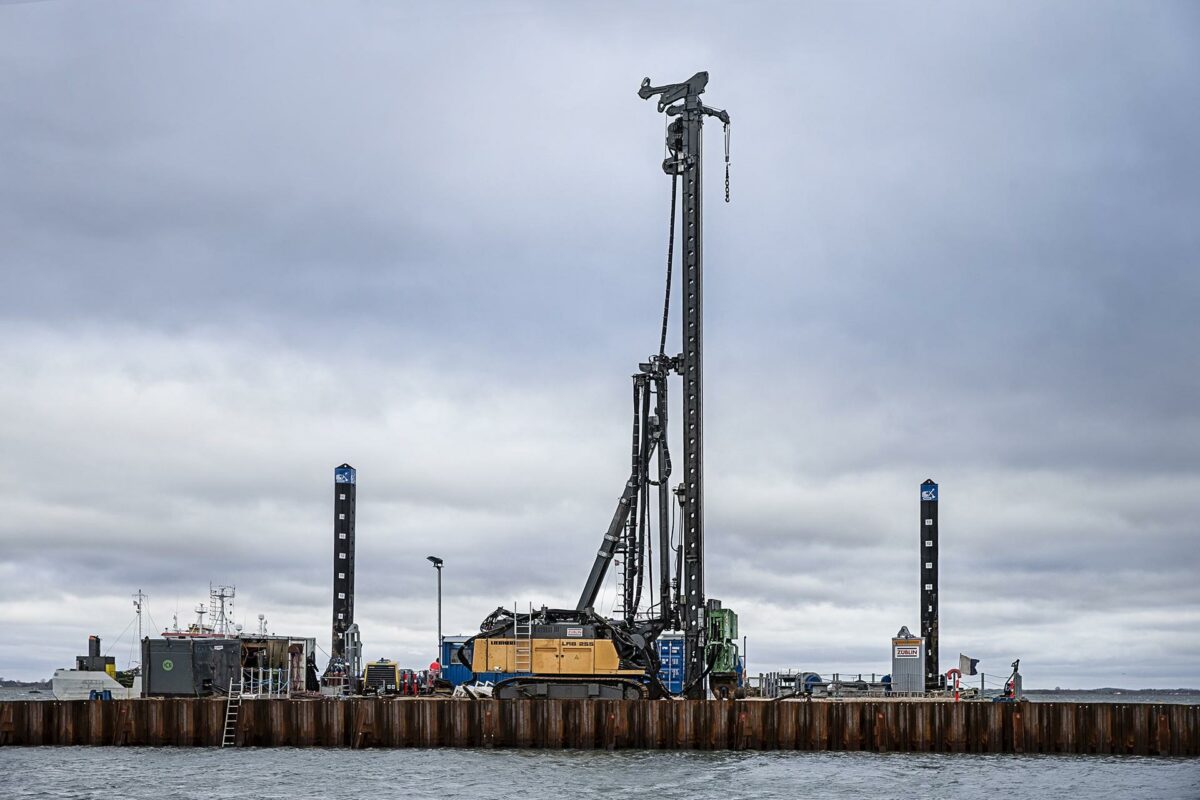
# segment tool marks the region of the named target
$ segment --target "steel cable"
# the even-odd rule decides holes
[[[667,264],[663,315],[661,331],[659,355],[665,357],[665,351],[669,320],[669,310],[673,268],[673,253],[675,236],[678,175],[672,175],[672,186]]]

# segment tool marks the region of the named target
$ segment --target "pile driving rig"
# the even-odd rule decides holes
[[[684,696],[706,697],[705,679],[720,656],[729,654],[728,643],[707,647],[705,615],[703,503],[702,170],[702,128],[705,116],[715,117],[725,125],[726,202],[729,198],[729,115],[700,102],[709,76],[701,71],[684,83],[655,87],[645,78],[638,93],[643,100],[658,96],[658,111],[666,114],[666,157],[661,167],[672,179],[671,214],[663,320],[658,351],[633,374],[632,469],[575,609],[497,610],[482,622],[481,632],[467,641],[457,657],[476,674],[497,678],[495,697],[637,698],[667,694],[658,677],[660,663],[654,642],[666,630],[684,632]],[[666,356],[677,205],[682,187],[682,353]],[[668,447],[668,376],[673,372],[681,376],[683,387],[683,482],[671,489],[672,463]],[[610,619],[594,608],[612,561],[620,554],[620,607]],[[653,587],[655,554],[658,562],[657,594],[642,612],[643,587]],[[658,554],[653,553],[652,516],[656,517]]]

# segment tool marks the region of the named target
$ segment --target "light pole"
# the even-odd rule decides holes
[[[440,665],[443,655],[442,616],[442,577],[443,559],[431,555],[427,556],[427,560],[431,562],[437,572],[437,584],[438,650],[437,661]]]
[[[748,687],[749,685],[748,661],[747,656],[747,637],[743,635],[742,660],[743,686]]]

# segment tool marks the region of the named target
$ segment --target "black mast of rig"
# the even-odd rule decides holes
[[[939,662],[938,555],[939,549],[938,514],[938,484],[929,478],[920,485],[921,499],[920,503],[921,521],[921,635],[924,640],[924,684],[926,692],[936,691],[942,686]]]
[[[334,566],[331,659],[346,658],[344,639],[346,631],[354,622],[354,580],[356,489],[356,470],[346,462],[334,469]]]
[[[700,100],[708,81],[708,72],[698,72],[684,83],[654,87],[646,77],[638,93],[643,100],[658,95],[658,111],[675,118],[667,125],[668,158],[663,161],[663,171],[682,182],[682,352],[674,365],[683,380],[683,480],[678,494],[682,509],[683,525],[680,539],[682,554],[677,603],[685,639],[685,682],[689,696],[704,698],[706,691],[702,678],[705,671],[705,626],[703,469],[703,364],[702,131],[704,115],[714,116],[728,126],[728,113],[705,106]]]
[[[702,105],[699,99],[709,78],[701,71],[684,83],[655,87],[645,78],[638,94],[645,100],[659,94],[658,110],[673,118],[667,126],[667,157],[661,166],[672,179],[671,229],[663,326],[659,349],[634,375],[632,454],[631,471],[575,609],[582,615],[591,615],[612,559],[619,554],[624,556],[622,610],[624,630],[646,651],[664,629],[683,629],[685,641],[685,693],[690,697],[706,697],[703,483],[702,188],[701,149],[703,116],[714,116],[729,127],[728,113]],[[675,370],[683,379],[683,416],[684,480],[674,491],[681,507],[682,529],[674,568],[671,563],[670,490],[667,483],[672,471],[667,438],[668,402],[667,378]],[[677,196],[682,183],[682,354],[666,356]],[[648,535],[652,508],[651,485],[657,489],[659,583],[656,612],[639,615],[644,577],[650,568]],[[651,461],[657,459],[656,478],[651,476]]]

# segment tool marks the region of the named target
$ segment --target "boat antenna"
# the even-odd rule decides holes
[[[143,604],[149,597],[140,589],[132,596],[137,620],[138,630],[137,642],[139,643],[139,654],[140,652],[140,644],[143,638],[143,623],[142,618]]]
[[[236,589],[233,585],[226,585],[214,586],[210,581],[210,592],[209,615],[213,632],[219,635],[228,635],[234,621],[234,601]]]

